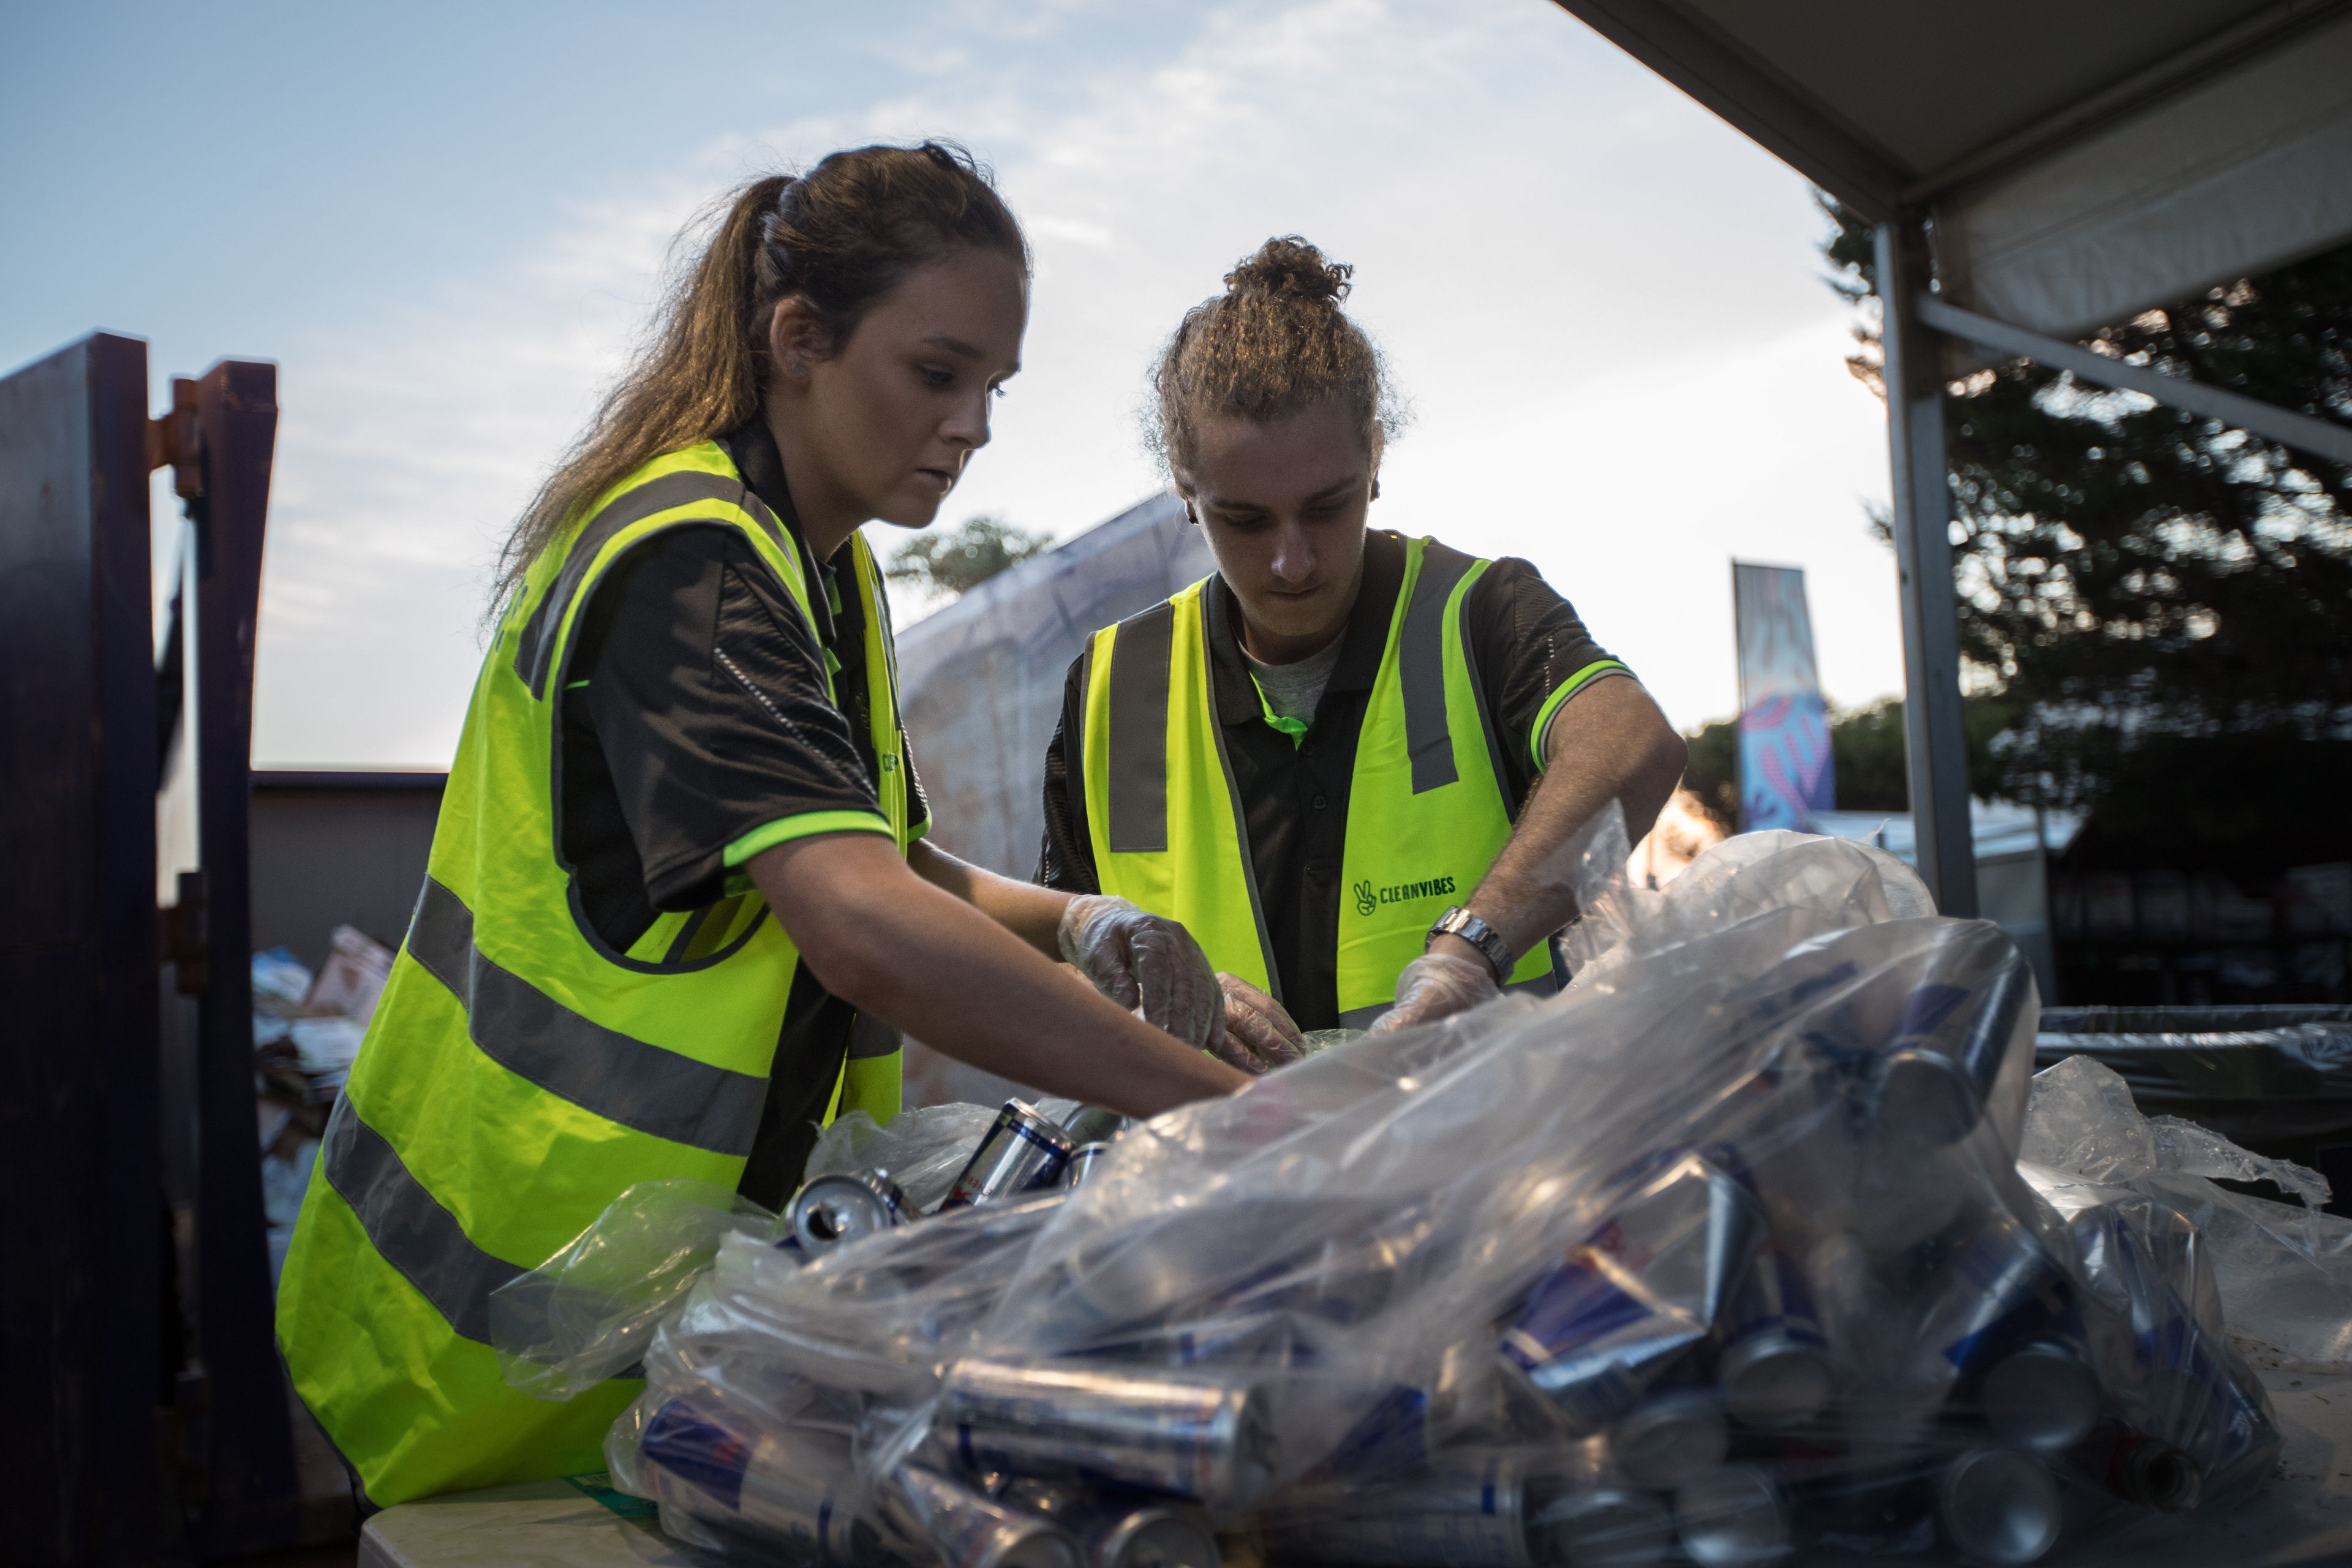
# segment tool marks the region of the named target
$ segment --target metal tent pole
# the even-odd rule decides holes
[[[1948,461],[1943,420],[1943,381],[1937,341],[1917,317],[1915,302],[1930,278],[1924,226],[1918,216],[1906,213],[1876,229],[1876,285],[1884,310],[1884,373],[1890,425],[1894,536],[1899,569],[1906,682],[1906,758],[1919,871],[1943,913],[1970,919],[1979,913],[1969,812],[1966,742],[1958,683],[1958,646]]]

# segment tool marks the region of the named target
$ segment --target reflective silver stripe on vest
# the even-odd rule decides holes
[[[782,530],[774,516],[739,479],[697,471],[666,474],[624,493],[593,516],[570,547],[562,568],[520,636],[514,668],[537,698],[545,696],[556,633],[565,610],[605,544],[622,530],[660,512],[700,501],[719,502],[746,510],[767,533],[781,542]]]
[[[457,1218],[413,1176],[387,1140],[360,1119],[348,1097],[340,1100],[324,1135],[321,1157],[326,1181],[354,1212],[375,1251],[426,1298],[460,1337],[490,1344],[488,1304],[489,1293],[529,1270],[484,1252],[467,1236]]]
[[[1423,561],[1402,624],[1398,658],[1412,792],[1416,795],[1456,782],[1458,776],[1446,710],[1444,660],[1444,611],[1453,589],[1475,563],[1475,558],[1434,542],[1424,546]]]
[[[1351,1029],[1368,1029],[1378,1018],[1391,1010],[1394,1004],[1391,1001],[1347,1010],[1340,1015],[1340,1027]],[[1526,994],[1538,999],[1558,994],[1559,988],[1556,976],[1545,975],[1529,981],[1514,983],[1502,988],[1505,994]]]
[[[1164,603],[1120,623],[1114,630],[1108,694],[1107,841],[1112,852],[1160,853],[1168,850],[1167,734],[1175,605]]]
[[[551,1094],[623,1126],[719,1154],[747,1157],[752,1150],[765,1095],[765,1079],[721,1068],[605,1027],[571,1010],[482,954],[473,944],[474,915],[457,895],[428,876],[404,947],[411,957],[450,989],[466,1011],[469,1038],[490,1058]]]

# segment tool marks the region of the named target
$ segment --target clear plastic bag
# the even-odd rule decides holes
[[[2263,1391],[2224,1340],[2208,1250],[2178,1212],[2127,1188],[2075,1182],[2062,1213],[2019,1173],[2038,1005],[2026,964],[1994,926],[1924,915],[1916,879],[1885,856],[1835,840],[1759,835],[1724,845],[1661,892],[1589,888],[1577,986],[1541,1005],[1516,996],[1433,1026],[1356,1040],[1130,1130],[1077,1192],[926,1217],[842,1246],[806,1264],[737,1234],[646,1352],[646,1393],[607,1445],[619,1484],[658,1500],[674,1534],[805,1562],[871,1551],[916,1562],[1099,1563],[1098,1546],[1036,1500],[1076,1497],[1100,1518],[1189,1509],[1222,1531],[1227,1553],[1285,1562],[1496,1564],[1659,1561],[1678,1551],[1709,1568],[1769,1562],[1796,1548],[2024,1563],[2168,1509],[2226,1504],[2267,1470],[2279,1441]],[[831,1455],[816,1488],[781,1476],[808,1443]],[[845,1510],[872,1535],[825,1544]],[[694,1478],[723,1452],[716,1491]]]
[[[936,1207],[970,1153],[997,1115],[997,1109],[961,1102],[904,1110],[883,1128],[866,1111],[853,1111],[835,1121],[821,1132],[807,1162],[806,1178],[866,1170],[886,1171],[915,1208],[927,1212]]]
[[[656,1326],[709,1268],[723,1238],[735,1234],[765,1238],[775,1234],[776,1215],[747,1199],[707,1182],[674,1179],[639,1183],[626,1189],[585,1232],[545,1264],[490,1292],[488,1323],[508,1384],[548,1401],[567,1399],[633,1367],[651,1342]]]
[[[2042,1071],[2034,1079],[2023,1156],[2060,1178],[2096,1184],[2166,1205],[2200,1235],[2231,1331],[2301,1364],[2326,1367],[2352,1367],[2352,1221],[2319,1211],[2330,1190],[2320,1174],[2285,1161],[2256,1155],[2195,1124],[2170,1116],[2143,1117],[2124,1078],[2089,1057],[2077,1055]],[[2301,1199],[2299,1206],[2230,1191],[2216,1184],[2214,1178],[2269,1182]]]

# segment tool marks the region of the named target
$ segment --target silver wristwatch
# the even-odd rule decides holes
[[[1428,939],[1433,940],[1440,934],[1454,936],[1470,943],[1484,955],[1494,971],[1498,986],[1507,984],[1515,962],[1515,957],[1501,934],[1483,920],[1456,905],[1446,910],[1429,929]]]

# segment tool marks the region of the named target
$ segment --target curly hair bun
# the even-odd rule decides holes
[[[1345,299],[1351,287],[1352,266],[1328,261],[1318,247],[1296,235],[1271,238],[1223,279],[1230,295],[1258,293],[1336,304]]]

